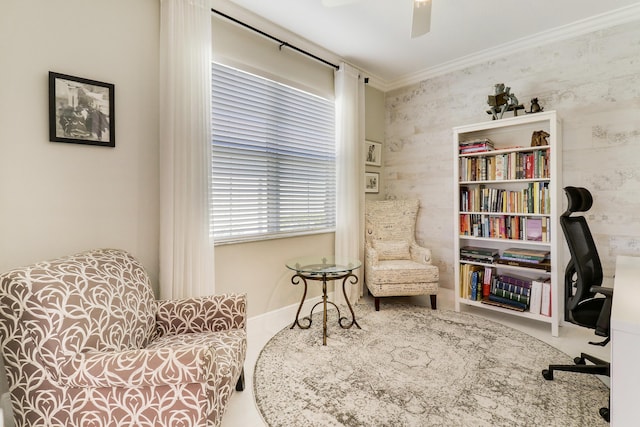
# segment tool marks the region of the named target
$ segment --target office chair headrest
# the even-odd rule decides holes
[[[568,206],[566,211],[561,216],[568,216],[572,213],[577,212],[586,212],[591,208],[593,203],[593,199],[590,192],[586,188],[580,187],[576,187],[568,186],[564,188],[568,201]]]

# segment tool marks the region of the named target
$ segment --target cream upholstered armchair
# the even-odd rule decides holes
[[[11,396],[14,419],[17,426],[218,426],[234,386],[239,390],[243,388],[243,366],[246,350],[246,299],[244,295],[221,295],[172,301],[156,301],[146,272],[136,259],[124,251],[103,249],[83,253],[10,271],[0,276],[0,343]]]
[[[374,298],[376,311],[379,311],[380,297],[397,296],[430,295],[431,308],[436,310],[436,298],[438,289],[439,271],[437,267],[431,264],[431,251],[418,245],[415,240],[415,227],[419,205],[419,200],[389,200],[385,201],[367,201],[365,217],[365,282],[370,293]]]

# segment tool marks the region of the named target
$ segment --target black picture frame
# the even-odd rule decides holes
[[[379,188],[380,174],[377,172],[365,172],[365,193],[379,193]]]
[[[365,161],[365,165],[377,166],[381,166],[382,144],[377,142],[365,140],[365,154],[366,152]]]
[[[115,147],[115,121],[114,84],[106,83],[49,71],[49,138],[51,142],[58,142]]]

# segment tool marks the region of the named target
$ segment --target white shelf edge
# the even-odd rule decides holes
[[[548,323],[553,323],[553,318],[549,316],[545,316],[540,314],[533,314],[529,312],[525,311],[518,311],[482,303],[478,301],[473,301],[465,298],[459,297],[460,304],[471,306],[479,307],[483,309],[488,309],[490,310],[526,318],[543,322]]]
[[[550,145],[546,145],[542,146],[516,147],[485,151],[470,153],[461,153],[457,156],[460,158],[475,157],[489,156],[493,156],[503,154],[508,154],[514,152],[523,152],[536,151],[543,150],[551,148]]]
[[[553,244],[550,242],[533,241],[523,240],[510,239],[498,238],[480,237],[465,235],[459,235],[459,239],[469,240],[484,241],[496,242],[505,243],[523,244],[539,246],[550,246]]]
[[[536,273],[541,274],[547,276],[551,276],[552,272],[542,269],[531,268],[498,263],[494,264],[484,263],[465,260],[459,259],[458,262],[460,264],[466,264],[482,266],[486,267],[490,267],[503,270],[508,270],[524,272],[531,273]]]
[[[459,211],[459,214],[480,215],[504,216],[512,216],[535,217],[550,217],[550,214],[536,213],[532,213],[510,212],[494,212],[472,211]]]
[[[506,118],[498,120],[494,120],[459,126],[453,128],[457,134],[475,132],[486,130],[491,130],[540,122],[553,121],[557,120],[556,111],[550,111],[546,112],[543,112],[521,116]]]
[[[459,181],[459,185],[473,185],[492,184],[501,183],[499,184],[510,183],[517,183],[540,182],[550,182],[552,178],[532,178],[528,179],[524,179],[502,180],[494,180],[472,181]]]

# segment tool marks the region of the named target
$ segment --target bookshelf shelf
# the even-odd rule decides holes
[[[510,242],[518,244],[524,244],[538,246],[550,246],[551,242],[532,241],[528,241],[519,239],[497,238],[485,237],[480,237],[464,235],[460,235],[458,239],[465,240],[481,241],[492,242]]]
[[[501,265],[497,265],[493,263],[486,263],[471,261],[464,260],[460,260],[460,264],[467,264],[481,266],[486,267],[499,268],[505,271],[511,271],[523,273],[533,273],[539,276],[550,276],[551,272],[541,269],[532,269],[524,267],[514,266],[509,265],[505,264]]]
[[[550,145],[543,145],[545,146],[531,147],[517,147],[501,149],[497,149],[487,152],[487,151],[471,153],[460,154],[459,156],[460,158],[471,157],[477,157],[482,156],[504,154],[508,154],[512,152],[530,152],[535,151],[546,150],[550,148]]]
[[[505,313],[550,324],[552,336],[558,336],[560,316],[563,311],[563,267],[560,258],[561,236],[559,224],[561,184],[561,122],[554,111],[461,126],[453,128],[455,213],[454,220],[454,240],[455,308],[458,312],[464,307],[472,307]],[[526,286],[538,287],[531,299],[535,300],[540,288],[544,289],[541,310],[534,303],[532,309],[527,296],[524,312],[489,304],[489,294],[501,295],[502,280],[509,281],[509,277],[524,281],[518,292],[531,292]],[[530,261],[545,264],[547,269],[527,267],[529,259],[512,261],[511,265],[480,258],[488,256],[507,258],[514,252],[540,254]],[[530,147],[533,132],[542,130],[548,133],[548,145]],[[473,149],[489,140],[493,146],[487,151],[461,153],[461,148]],[[540,239],[537,228],[542,221],[544,238]],[[475,249],[478,258],[468,256],[468,250]],[[485,274],[489,279],[482,290]],[[549,310],[549,315],[543,314],[545,305]],[[461,249],[467,251],[462,260]]]
[[[547,182],[551,180],[547,178],[541,178],[535,179],[528,179],[498,180],[491,180],[469,181],[460,181],[460,184],[464,185],[483,184],[499,184],[512,183],[535,182]]]
[[[498,307],[489,305],[487,305],[477,301],[473,301],[466,299],[460,301],[460,304],[477,307],[484,309],[501,312],[507,311],[512,312],[509,310]],[[553,320],[551,317],[536,315],[532,314],[528,312],[514,312],[517,316],[531,319],[547,323],[553,324]]]

